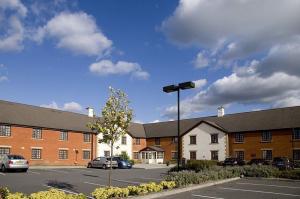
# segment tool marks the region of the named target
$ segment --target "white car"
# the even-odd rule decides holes
[[[20,170],[24,172],[28,172],[27,171],[29,167],[29,163],[23,156],[19,155],[11,155],[4,154],[0,155],[0,167],[2,172],[5,172],[9,170]]]
[[[110,157],[98,157],[88,163],[87,167],[90,168],[101,168],[106,169],[110,167]],[[117,161],[113,160],[112,161],[112,168],[118,168],[118,164]]]

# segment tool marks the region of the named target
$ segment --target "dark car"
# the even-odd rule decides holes
[[[226,158],[223,163],[223,166],[240,166],[245,165],[245,161],[237,158]]]
[[[291,169],[292,167],[292,165],[290,161],[287,157],[274,157],[272,164],[273,166],[278,168],[281,169]]]
[[[257,159],[252,159],[247,163],[250,165],[269,165],[269,162],[263,159],[255,158]]]
[[[118,164],[118,168],[125,169],[131,169],[132,167],[132,165],[129,161],[125,160],[124,160],[120,157],[114,157],[113,159],[115,162],[116,160]]]

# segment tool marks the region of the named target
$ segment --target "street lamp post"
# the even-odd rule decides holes
[[[177,168],[179,172],[180,158],[180,137],[180,90],[184,90],[188,89],[195,88],[195,86],[194,82],[188,81],[190,82],[186,82],[180,83],[177,85],[171,85],[163,87],[163,91],[167,93],[173,92],[177,92],[177,105],[178,109],[177,114],[177,146],[178,144],[177,151]]]

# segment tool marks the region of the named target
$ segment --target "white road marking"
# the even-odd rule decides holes
[[[51,171],[59,173],[70,173],[68,172],[59,170],[49,169],[46,171]]]
[[[106,187],[106,185],[99,184],[90,182],[85,182],[83,183],[88,184],[98,186]]]
[[[129,181],[125,180],[113,179],[111,179],[115,181],[128,183],[135,184],[141,184],[141,182]]]
[[[214,197],[210,196],[200,195],[192,194],[192,196],[205,198],[218,199],[225,199],[223,198]]]
[[[300,187],[289,186],[275,185],[263,184],[249,183],[237,183],[235,184],[247,185],[262,186],[276,187],[281,188],[285,188],[296,189],[300,189]]]
[[[41,173],[30,171],[27,172],[35,174],[39,174]]]
[[[1,175],[5,176],[7,174],[0,172],[0,176]]]
[[[249,192],[260,193],[267,194],[280,195],[289,196],[296,197],[300,197],[300,195],[293,194],[283,193],[274,192],[262,191],[254,190],[244,189],[230,188],[220,187],[220,189],[230,190],[237,191]]]

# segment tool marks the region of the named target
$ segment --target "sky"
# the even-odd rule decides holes
[[[4,100],[86,114],[86,107],[93,107],[97,115],[101,115],[101,109],[105,104],[109,94],[109,86],[123,90],[127,94],[134,112],[134,121],[142,123],[165,121],[175,119],[177,113],[176,94],[167,94],[162,91],[163,86],[188,81],[194,81],[197,88],[181,91],[181,117],[187,118],[216,115],[218,106],[225,106],[225,114],[300,105],[300,0],[188,0],[151,0],[147,1],[135,0],[69,0],[0,0],[0,99]]]

